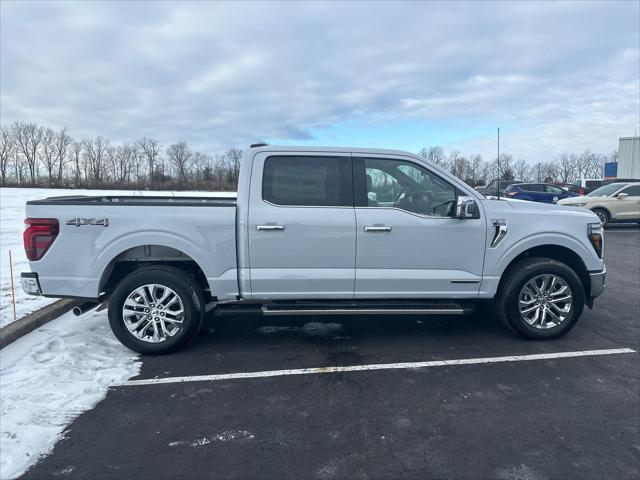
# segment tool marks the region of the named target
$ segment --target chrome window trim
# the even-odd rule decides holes
[[[263,198],[260,198],[263,202],[271,206],[281,208],[330,208],[349,209],[353,209],[353,206],[340,206],[312,205],[285,205],[275,204]]]
[[[376,209],[395,210],[425,219],[431,219],[433,220],[442,219],[461,220],[453,216],[436,216],[424,215],[413,212],[396,207],[372,206],[371,207],[367,206],[356,206],[355,209]]]

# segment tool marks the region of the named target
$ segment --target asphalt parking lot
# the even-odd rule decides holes
[[[104,402],[77,418],[50,454],[22,478],[395,478],[533,479],[562,478],[638,478],[640,474],[640,373],[638,352],[468,364],[289,375],[279,371],[291,369],[465,359],[628,348],[640,349],[640,228],[613,227],[606,234],[607,289],[569,335],[555,341],[537,342],[517,338],[485,312],[466,317],[399,316],[395,317],[230,317],[217,319],[185,350],[168,356],[144,358],[140,376],[131,380],[160,379],[279,370],[275,376],[256,378],[213,377],[199,381],[125,385],[112,388]]]

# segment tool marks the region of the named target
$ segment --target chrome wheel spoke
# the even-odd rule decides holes
[[[555,314],[549,307],[548,309],[547,307],[546,312],[551,318],[552,316],[553,321],[559,323],[561,322],[561,320],[560,316]]]
[[[566,303],[572,299],[571,295],[567,295],[567,296],[559,298],[550,299],[549,302],[549,303],[553,304],[562,303]]]

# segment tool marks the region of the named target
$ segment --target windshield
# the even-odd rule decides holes
[[[614,183],[612,184],[606,185],[598,188],[586,195],[589,197],[594,197],[609,196],[628,184],[618,183]]]

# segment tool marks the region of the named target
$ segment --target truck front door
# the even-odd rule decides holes
[[[355,298],[427,298],[450,297],[469,298],[477,295],[482,277],[486,237],[486,220],[482,218],[461,220],[453,217],[457,197],[461,192],[451,183],[409,158],[405,159],[381,156],[374,158],[354,158],[355,191],[357,243]]]
[[[356,240],[351,157],[347,154],[309,153],[299,154],[264,152],[254,159],[250,189],[248,230],[249,268],[252,299],[352,299],[354,293]]]

